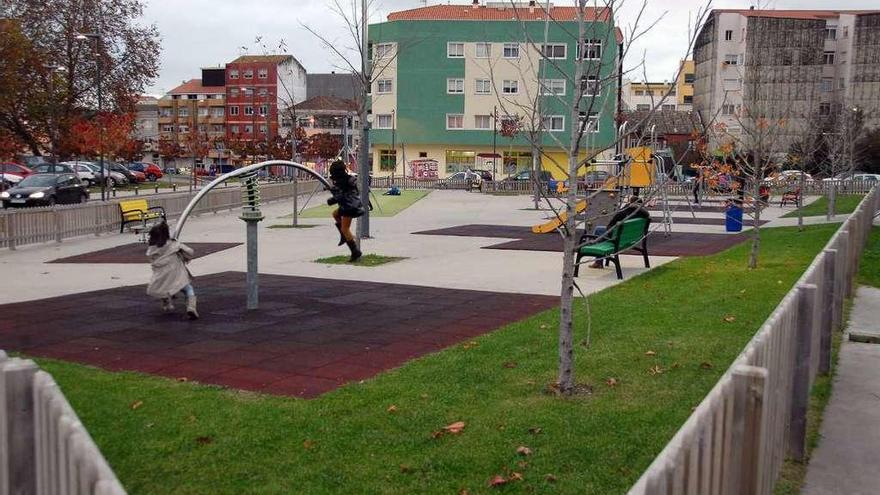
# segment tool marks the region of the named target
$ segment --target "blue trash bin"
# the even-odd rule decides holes
[[[725,214],[726,219],[725,224],[727,232],[738,232],[742,231],[743,223],[743,211],[742,207],[735,204],[732,204],[727,207]]]

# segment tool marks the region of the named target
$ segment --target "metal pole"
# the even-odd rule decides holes
[[[357,242],[360,247],[360,239],[370,238],[369,215],[369,198],[370,168],[369,164],[370,150],[369,134],[370,126],[367,109],[368,101],[368,86],[372,81],[372,75],[369,67],[367,9],[367,0],[362,0],[361,5],[361,55],[362,69],[361,73],[362,85],[362,136],[360,147],[360,165],[359,169],[360,197],[366,213],[358,219],[357,228]]]
[[[392,109],[392,154],[394,158],[394,167],[391,173],[391,181],[393,186],[394,179],[394,175],[396,171],[397,164],[396,155],[396,111]]]
[[[293,222],[292,224],[295,228],[298,224],[298,173],[296,169],[292,169],[293,203]],[[296,136],[297,120],[294,106],[291,106],[292,121],[291,134],[291,147],[292,145],[291,154],[292,152],[291,161],[296,161],[297,157],[297,140]]]
[[[493,109],[493,180],[497,180],[497,163],[498,159],[497,152],[497,105]]]
[[[105,167],[103,147],[104,135],[104,126],[100,119],[103,109],[102,79],[103,75],[102,73],[101,52],[102,44],[101,23],[99,19],[97,26],[96,46],[97,48],[97,59],[96,63],[97,73],[97,93],[99,132],[99,162],[102,175],[101,194],[102,201],[107,201],[106,188],[106,184],[109,176],[109,172]]]
[[[256,218],[246,218],[243,213],[242,218],[246,223],[246,241],[247,263],[246,286],[247,284],[247,310],[253,310],[258,309],[259,301],[258,266],[258,224],[262,217]]]
[[[537,139],[534,139],[532,145],[532,171],[531,175],[533,183],[533,201],[535,210],[539,209],[540,197],[540,191],[539,172],[540,168],[543,143],[543,119],[542,90],[540,89],[546,80],[546,75],[547,61],[542,59],[538,94],[536,100],[538,127]],[[545,21],[544,30],[544,43],[542,46],[542,56],[547,57],[545,50],[548,43],[549,33],[550,11],[550,1],[547,0],[544,10]],[[569,178],[570,183],[569,187],[574,187],[577,192],[577,176]],[[573,91],[581,91],[579,88],[580,81],[574,83]]]

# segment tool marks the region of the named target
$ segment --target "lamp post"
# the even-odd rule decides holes
[[[96,50],[96,79],[97,101],[97,112],[100,119],[103,109],[103,103],[102,84],[103,80],[102,63],[102,51],[103,37],[101,31],[101,24],[98,23],[96,32],[92,33],[76,33],[75,40],[84,41],[91,39],[95,40]],[[105,169],[104,156],[104,128],[99,119],[99,162],[102,177],[101,186],[101,198],[103,202],[107,200],[106,188],[109,172]]]
[[[256,120],[256,87],[247,88],[249,87],[241,87],[240,90],[246,94],[248,90],[251,91],[252,127],[251,132],[252,148],[255,154],[256,152],[257,137]],[[256,154],[251,158],[256,161]]]
[[[57,147],[58,131],[57,113],[55,110],[55,106],[53,104],[51,115],[52,113],[52,121],[50,133],[51,154],[50,163],[57,163],[58,161]],[[54,84],[55,74],[67,72],[66,67],[52,64],[46,64],[42,67],[49,71],[48,80],[49,97],[54,100]]]

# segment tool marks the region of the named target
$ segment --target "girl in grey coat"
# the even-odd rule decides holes
[[[194,252],[191,248],[170,237],[169,229],[167,223],[163,222],[152,227],[149,233],[149,246],[146,254],[150,259],[152,274],[151,280],[147,290],[148,295],[162,300],[162,308],[166,313],[175,310],[171,299],[179,292],[183,292],[186,297],[187,316],[193,320],[199,317],[196,305],[196,297],[191,283],[193,278],[186,265],[193,258]]]

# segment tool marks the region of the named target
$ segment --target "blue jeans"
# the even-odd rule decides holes
[[[191,284],[187,284],[181,291],[185,294],[187,298],[190,298],[195,296],[194,290]]]
[[[607,232],[607,227],[605,226],[596,226],[594,229],[593,234],[596,236],[600,236]],[[601,258],[596,256],[595,261],[599,261]]]

